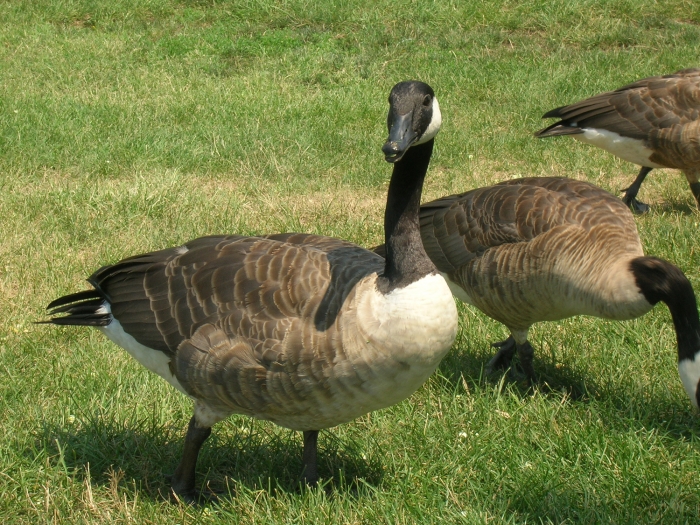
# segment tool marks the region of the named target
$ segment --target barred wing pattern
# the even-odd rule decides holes
[[[284,234],[265,237],[205,237],[179,247],[130,258],[97,271],[89,280],[110,302],[112,314],[140,344],[170,354],[172,371],[187,392],[197,400],[204,400],[209,409],[221,414],[244,413],[290,426],[295,422],[284,420],[293,410],[291,404],[322,412],[328,402],[330,411],[337,410],[330,397],[345,397],[347,404],[364,381],[361,363],[337,365],[345,359],[343,344],[354,332],[342,329],[355,320],[351,315],[337,323],[341,308],[353,304],[352,297],[360,281],[381,271],[384,263],[381,258],[349,242],[314,235]],[[355,417],[353,409],[347,419]],[[303,417],[297,409],[296,418]]]
[[[687,170],[700,167],[700,69],[686,69],[670,75],[646,78],[609,92],[602,93],[574,104],[557,108],[545,114],[542,118],[560,118],[560,121],[536,133],[536,137],[577,134],[582,133],[582,128],[604,129],[628,138],[642,140],[646,147],[653,150],[650,161],[663,167]]]
[[[512,329],[525,330],[536,321],[558,319],[581,313],[616,318],[623,314],[615,312],[615,301],[610,301],[613,290],[607,291],[600,283],[613,261],[643,254],[633,218],[622,201],[589,183],[562,178],[522,178],[425,203],[421,208],[421,234],[426,251],[441,272],[463,290],[452,289],[458,296]]]

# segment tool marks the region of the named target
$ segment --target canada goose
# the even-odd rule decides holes
[[[438,102],[430,85],[410,80],[394,86],[389,96],[388,139],[382,150],[393,167],[385,214],[386,260],[350,242],[316,235],[282,234],[254,237],[232,235],[203,237],[181,246],[132,257],[98,270],[88,279],[93,289],[62,297],[49,304],[50,315],[68,313],[45,322],[63,325],[94,325],[141,363],[194,400],[194,413],[185,436],[184,453],[172,480],[172,492],[189,501],[195,497],[195,468],[199,450],[215,423],[237,412],[304,432],[303,479],[312,485],[318,478],[316,460],[318,431],[401,401],[423,384],[450,348],[457,332],[457,310],[448,286],[422,248],[419,230],[419,206],[422,187],[441,120]]]
[[[623,201],[636,212],[641,213],[648,211],[649,207],[635,198],[646,175],[654,168],[671,168],[683,170],[699,208],[700,206],[700,69],[685,69],[670,75],[646,78],[612,91],[599,94],[574,104],[554,109],[544,114],[542,118],[558,118],[562,120],[534,133],[537,138],[565,135],[571,135],[580,141],[600,147],[621,158],[642,166],[637,178],[625,191]]]
[[[494,344],[499,350],[486,369],[507,368],[516,350],[523,370],[531,380],[534,376],[532,361],[534,351],[527,338],[530,326],[536,322],[557,320],[576,315],[589,315],[616,320],[632,319],[645,314],[660,300],[669,306],[677,334],[679,370],[685,390],[696,407],[700,397],[700,322],[693,288],[681,270],[667,261],[644,255],[632,214],[622,201],[592,184],[565,178],[521,178],[443,198],[422,205],[420,213],[421,236],[427,253],[445,277],[455,296],[505,325],[511,332],[507,340]],[[382,255],[383,246],[375,250]]]

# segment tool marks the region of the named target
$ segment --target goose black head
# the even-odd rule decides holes
[[[441,126],[441,115],[438,102],[432,89],[429,85],[419,81],[405,81],[397,84],[393,87],[389,96],[390,109],[388,115],[387,122],[389,134],[388,138],[382,149],[387,162],[394,163],[399,161],[410,147],[427,142],[435,137]]]
[[[700,408],[700,319],[694,290],[690,282],[681,270],[670,262],[654,257],[644,256],[633,259],[630,263],[630,268],[640,291],[651,306],[663,301],[669,308],[676,332],[678,351],[678,369],[684,387],[693,405]]]

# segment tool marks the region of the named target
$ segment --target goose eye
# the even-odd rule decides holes
[[[422,102],[425,107],[430,106],[432,100],[430,95],[426,95]]]

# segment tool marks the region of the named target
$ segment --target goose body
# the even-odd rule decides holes
[[[260,237],[206,237],[173,249],[131,258],[98,271],[90,277],[96,299],[111,297],[101,303],[113,320],[99,329],[146,367],[195,400],[195,415],[199,423],[209,427],[232,414],[245,414],[296,430],[323,429],[342,424],[368,412],[391,405],[409,396],[430,375],[451,342],[449,330],[441,329],[440,316],[420,322],[425,311],[450,312],[450,294],[432,294],[433,287],[445,288],[442,277],[432,273],[405,287],[383,294],[377,290],[377,280],[383,271],[383,259],[349,242],[312,235],[297,234]],[[167,275],[167,287],[152,287],[151,281],[161,282]],[[339,262],[342,274],[338,278],[330,274]],[[292,273],[281,264],[286,260],[294,264]],[[384,378],[379,383],[370,380],[377,376]],[[393,349],[394,341],[403,341]]]
[[[173,479],[172,491],[185,498],[194,497],[194,471],[199,450],[215,423],[233,414],[244,414],[304,432],[304,479],[313,484],[316,480],[316,442],[318,430],[344,423],[366,413],[397,403],[412,394],[432,373],[456,337],[457,314],[450,290],[421,247],[418,220],[420,194],[441,115],[431,87],[415,81],[395,85],[390,98],[389,140],[384,148],[394,150],[386,159],[394,164],[385,217],[386,245],[397,247],[387,260],[344,240],[305,234],[278,234],[256,237],[231,235],[204,237],[177,247],[132,257],[98,270],[88,280],[94,289],[57,299],[49,305],[53,314],[68,313],[49,321],[56,324],[95,325],[145,366],[194,400],[194,413],[186,436],[184,455]],[[410,126],[398,130],[392,118],[407,118]]]
[[[542,118],[559,118],[559,121],[535,133],[538,138],[570,135],[578,140],[601,148],[623,159],[641,166],[640,174],[625,192],[624,201],[637,212],[648,211],[648,206],[636,200],[636,196],[646,175],[654,168],[670,168],[682,170],[687,179],[696,202],[700,208],[700,69],[685,69],[670,75],[646,78],[612,91],[599,94],[576,103],[551,110]]]
[[[630,319],[646,313],[651,307],[634,284],[633,276],[624,269],[630,260],[644,255],[633,219],[619,199],[588,183],[562,178],[523,178],[443,198],[423,205],[421,209],[421,230],[425,248],[440,271],[445,274],[455,295],[517,332],[525,331],[537,321],[556,320],[580,314],[616,319]]]
[[[533,350],[527,339],[529,328],[536,322],[557,320],[577,315],[588,315],[615,320],[632,319],[645,314],[660,300],[669,306],[677,333],[679,371],[690,400],[697,406],[700,371],[700,324],[693,288],[680,269],[666,261],[644,255],[632,214],[623,202],[607,192],[589,183],[565,178],[553,177],[516,179],[422,204],[420,217],[421,235],[427,253],[445,277],[455,296],[479,309],[508,328],[511,335],[506,341],[493,345],[500,349],[489,364],[489,368],[507,368],[517,351],[523,370],[531,378],[535,375],[532,364]]]

